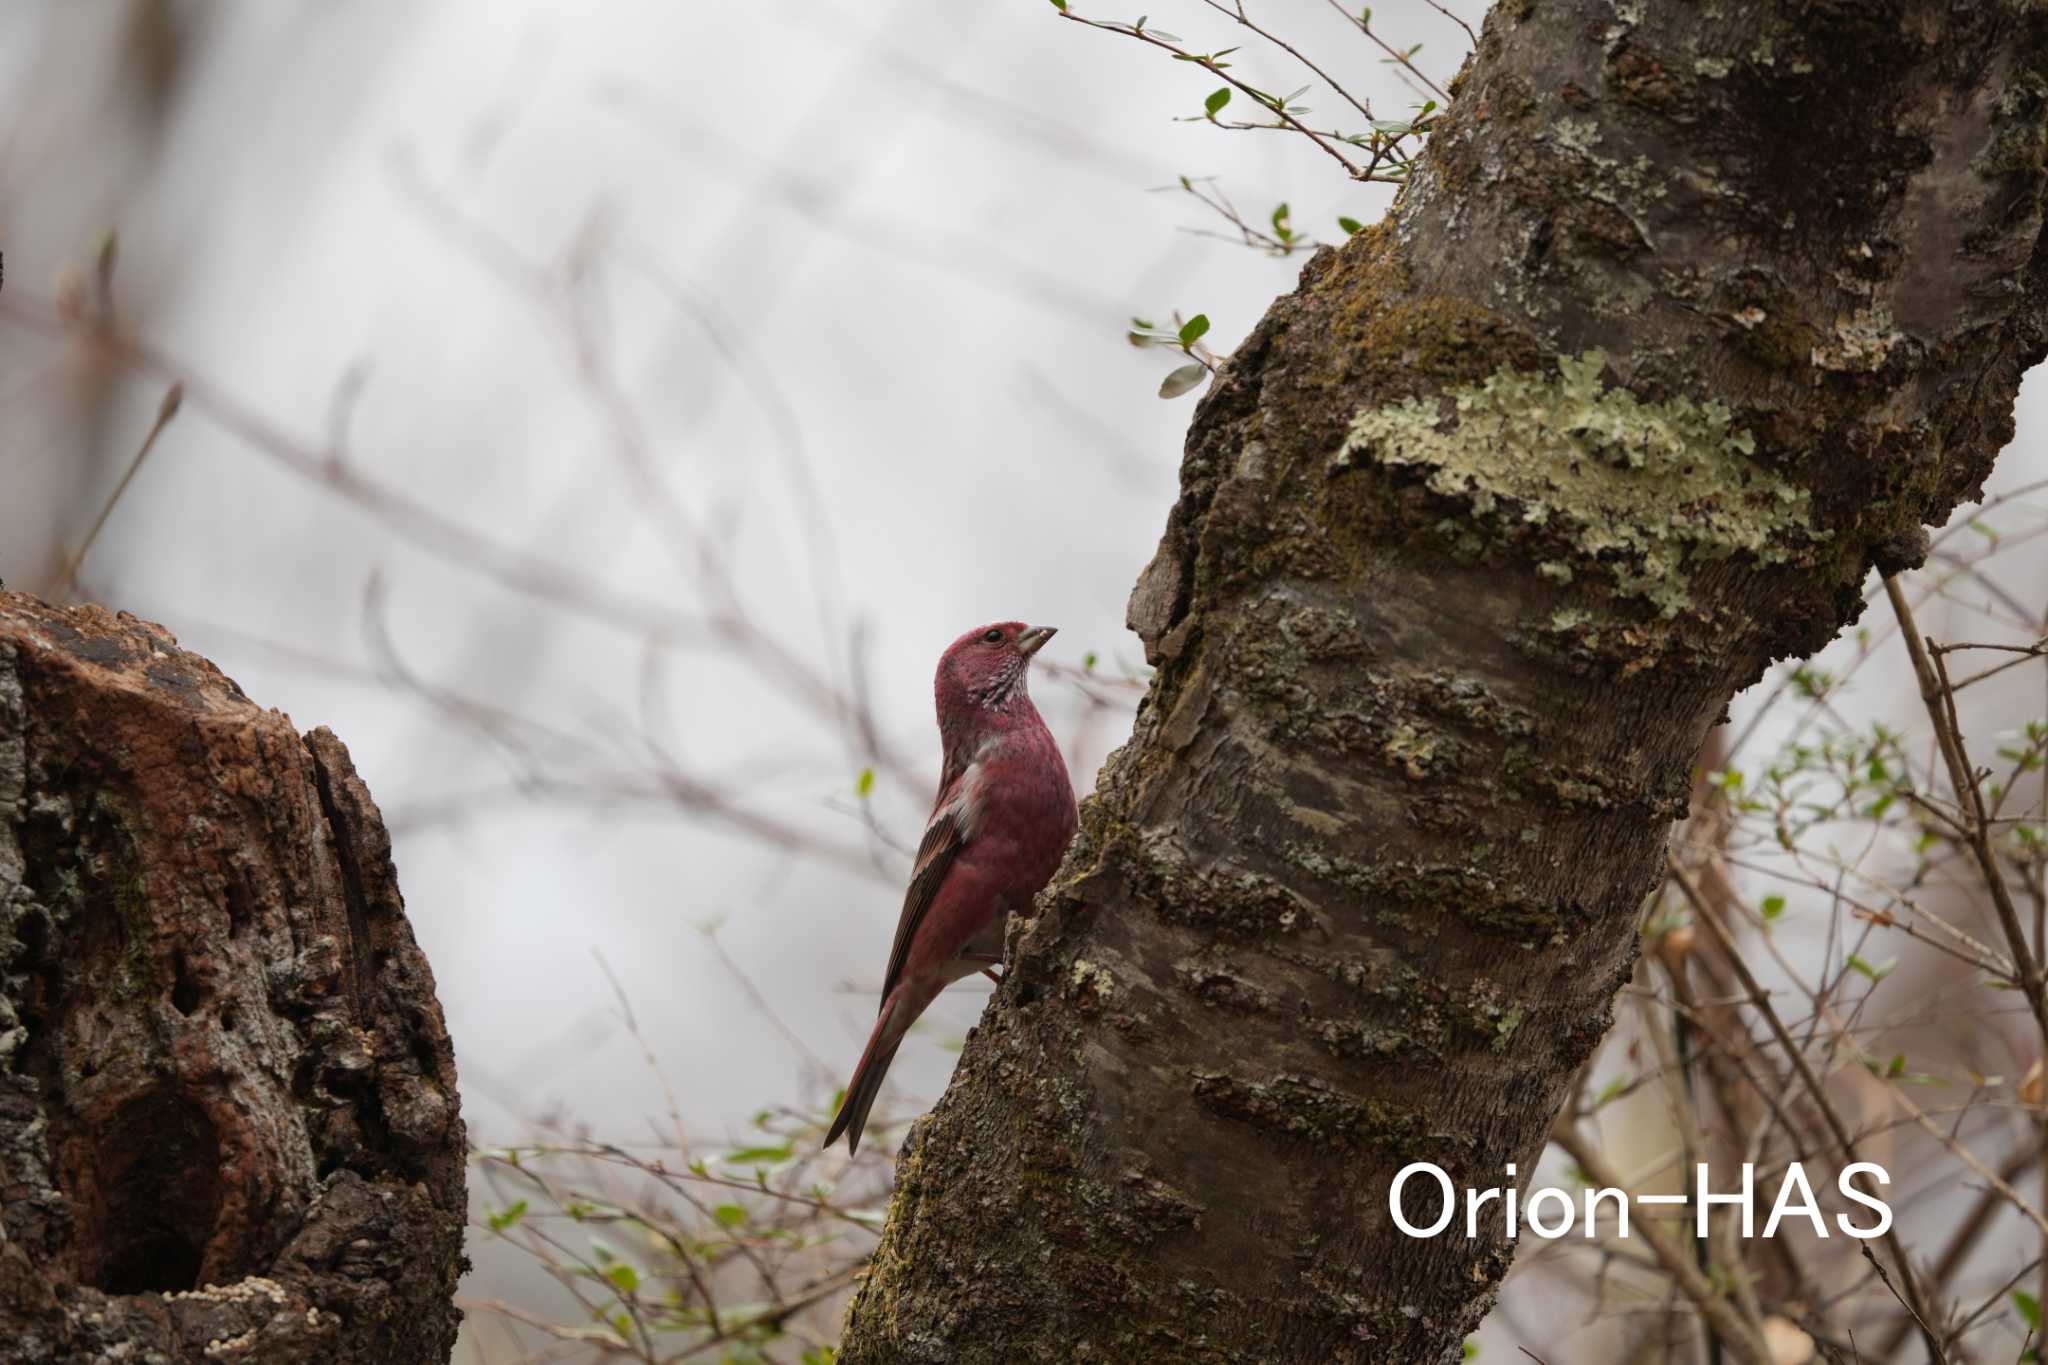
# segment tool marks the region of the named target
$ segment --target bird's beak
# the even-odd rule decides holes
[[[1056,627],[1039,626],[1027,629],[1017,637],[1017,647],[1027,659],[1034,655],[1056,634]]]

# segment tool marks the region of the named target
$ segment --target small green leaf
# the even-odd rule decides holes
[[[793,1144],[786,1143],[775,1146],[757,1146],[740,1149],[724,1155],[720,1159],[723,1163],[731,1165],[745,1165],[776,1164],[789,1159],[793,1154]]]
[[[1068,10],[1067,0],[1050,0],[1052,6],[1064,14]]]
[[[1211,119],[1229,103],[1233,93],[1227,86],[1216,90],[1205,99],[1204,104],[1206,113]]]
[[[857,795],[862,798],[866,798],[871,795],[875,784],[875,770],[871,766],[863,769],[857,778],[856,787]]]
[[[487,1214],[487,1222],[492,1231],[501,1232],[518,1223],[528,1211],[528,1202],[521,1198],[499,1211]]]
[[[1083,671],[1092,672],[1098,663],[1098,654],[1091,650],[1085,653],[1083,657]]]
[[[618,1262],[609,1266],[605,1272],[605,1277],[622,1293],[631,1294],[637,1291],[639,1284],[639,1279],[636,1268],[626,1262]]]
[[[712,1211],[715,1219],[722,1227],[734,1228],[744,1224],[748,1218],[747,1212],[742,1206],[730,1203],[717,1205]]]
[[[1199,385],[1208,375],[1207,368],[1198,362],[1184,365],[1170,372],[1161,383],[1157,394],[1163,399],[1179,397]]]
[[[1761,912],[1763,919],[1767,922],[1774,921],[1784,913],[1786,906],[1786,898],[1781,895],[1768,895],[1763,898],[1761,904]]]
[[[1179,330],[1178,337],[1182,346],[1188,346],[1206,334],[1210,328],[1210,323],[1205,314],[1198,313],[1184,323]]]
[[[2042,1322],[2041,1310],[2039,1300],[2024,1291],[2014,1290],[2013,1297],[2015,1308],[2030,1328],[2037,1332],[2041,1329]]]
[[[1879,964],[1872,964],[1854,953],[1846,956],[1845,966],[1864,976],[1874,983],[1882,981],[1896,969],[1898,961],[1894,958]]]
[[[1337,220],[1339,227],[1348,235],[1355,234],[1363,230],[1363,225],[1359,220],[1346,216],[1340,216]]]

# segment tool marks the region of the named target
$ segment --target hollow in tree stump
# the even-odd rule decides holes
[[[154,625],[93,607],[66,610],[0,590],[0,1355],[11,1365],[153,1362],[401,1365],[448,1360],[459,1320],[451,1298],[463,1263],[464,1149],[453,1056],[429,969],[409,930],[380,816],[340,740],[323,728],[301,737],[283,713],[255,706],[232,680]]]

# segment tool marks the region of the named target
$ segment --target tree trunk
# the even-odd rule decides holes
[[[843,1346],[848,1365],[1002,1361],[1451,1361],[1490,1305],[1513,1252],[1496,1209],[1477,1238],[1404,1236],[1387,1208],[1392,1175],[1412,1160],[1440,1164],[1463,1189],[1526,1182],[1577,1068],[1603,1037],[1702,737],[1772,658],[1812,651],[1857,613],[1865,571],[1917,562],[1922,531],[1977,488],[2007,439],[2019,377],[2044,354],[2042,224],[2048,37],[2040,12],[2015,2],[1622,4],[1601,0],[1510,0],[1491,15],[1450,110],[1388,221],[1317,257],[1231,359],[1196,413],[1165,538],[1132,597],[1131,620],[1158,671],[1130,742],[1109,761],[1062,873],[1011,941],[1012,966],[941,1103],[907,1142],[896,1203]],[[1416,1222],[1430,1222],[1437,1187],[1412,1181]]]
[[[427,967],[406,921],[379,815],[340,741],[323,728],[301,738],[281,712],[261,710],[229,679],[153,625],[91,607],[59,610],[23,594],[0,592],[0,1340],[8,1365],[228,1361],[398,1365],[447,1361],[459,1320],[451,1296],[463,1265],[464,1149],[452,1052]]]

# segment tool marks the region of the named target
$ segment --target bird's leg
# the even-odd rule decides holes
[[[994,968],[986,967],[981,969],[981,974],[988,978],[992,982],[999,986],[1002,984],[1003,978]]]

